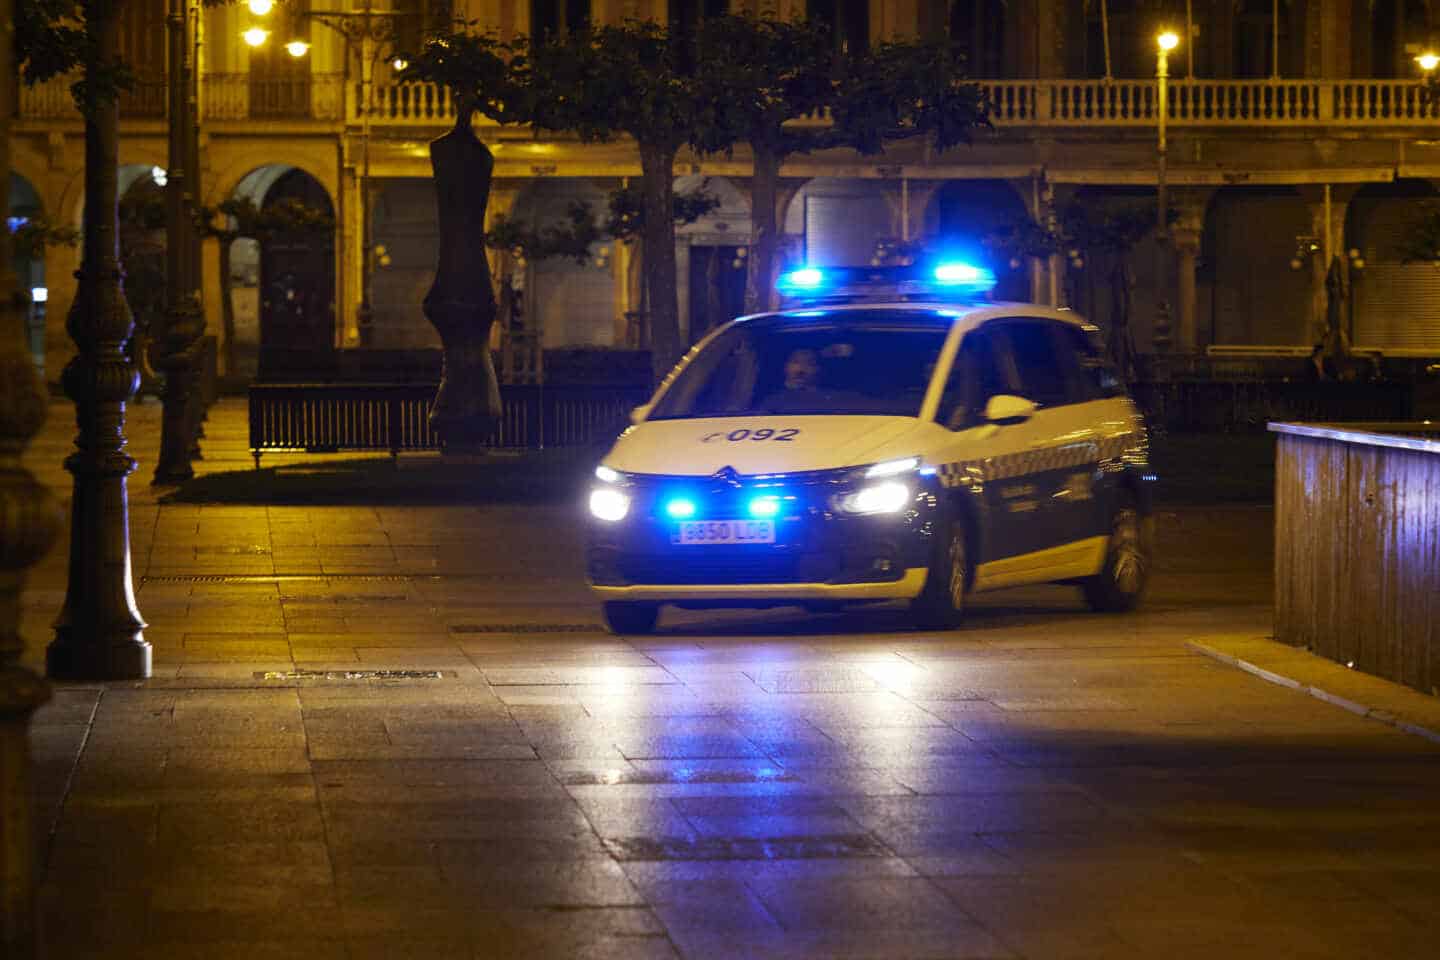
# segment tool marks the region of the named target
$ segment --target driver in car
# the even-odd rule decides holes
[[[813,404],[819,388],[820,361],[816,351],[809,348],[799,348],[791,351],[785,362],[783,388],[767,396],[763,404],[765,408],[782,410],[788,407],[804,407]]]

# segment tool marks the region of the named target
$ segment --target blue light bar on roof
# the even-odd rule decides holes
[[[811,267],[806,267],[782,274],[778,281],[777,286],[781,293],[795,295],[818,291],[822,286],[825,280],[824,274],[821,270]]]
[[[988,268],[959,261],[933,261],[925,265],[853,267],[801,268],[781,274],[777,283],[777,291],[793,305],[827,303],[906,300],[956,300],[969,301],[988,292],[995,286],[996,278]]]
[[[995,287],[996,279],[993,272],[985,268],[961,262],[950,262],[937,265],[934,269],[933,278],[936,283],[944,286],[978,290],[987,290]]]

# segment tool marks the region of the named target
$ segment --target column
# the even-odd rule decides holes
[[[337,274],[340,286],[338,312],[340,347],[354,347],[359,345],[358,313],[363,281],[363,234],[360,219],[364,210],[354,148],[348,133],[342,135],[340,162],[341,202],[338,252],[341,262]]]
[[[1211,191],[1183,189],[1175,192],[1173,199],[1177,217],[1171,228],[1171,237],[1175,252],[1177,268],[1175,288],[1176,324],[1174,332],[1173,348],[1176,353],[1196,353],[1199,349],[1196,276],[1197,264],[1201,248],[1205,214]]]
[[[1344,338],[1347,334],[1344,315],[1338,318],[1339,327],[1332,331],[1328,316],[1329,293],[1325,284],[1330,264],[1337,260],[1341,266],[1342,278],[1348,278],[1348,262],[1345,238],[1345,227],[1349,204],[1359,188],[1355,184],[1330,185],[1328,211],[1325,185],[1308,185],[1300,189],[1310,215],[1311,233],[1319,247],[1309,258],[1310,281],[1309,315],[1305,334],[1307,343],[1319,343],[1334,337]],[[1345,296],[1351,295],[1347,288]]]
[[[25,318],[17,294],[9,230],[0,230],[0,382],[6,385],[0,392],[0,633],[0,955],[17,960],[30,960],[38,955],[34,894],[36,867],[30,804],[31,786],[29,726],[32,715],[51,695],[43,679],[20,665],[26,645],[19,634],[22,591],[27,570],[46,553],[60,530],[57,507],[46,491],[20,463],[21,453],[42,426],[48,400],[25,339]],[[8,184],[10,167],[10,126],[17,95],[10,29],[0,30],[0,184]],[[0,0],[0,22],[12,23],[13,0]]]

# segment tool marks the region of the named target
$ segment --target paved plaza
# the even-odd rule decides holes
[[[212,411],[197,482],[176,493],[151,489],[160,413],[153,403],[132,408],[132,537],[137,597],[155,657],[149,682],[61,685],[33,725],[45,956],[56,958],[603,958],[860,957],[887,958],[1422,958],[1440,955],[1440,744],[1383,720],[1437,718],[1433,700],[1270,645],[1271,514],[1264,506],[1165,507],[1157,523],[1163,559],[1148,604],[1136,615],[1090,615],[1072,588],[1040,588],[985,595],[961,631],[918,634],[886,608],[845,617],[783,612],[668,613],[656,637],[609,637],[584,589],[578,496],[485,497],[484,488],[406,502],[404,477],[434,475],[430,460],[359,464],[352,457],[273,456],[255,473],[246,448],[244,401],[226,399]],[[65,590],[64,543],[33,574],[24,612],[31,664],[39,665]],[[60,403],[26,463],[64,499],[70,484],[60,465],[74,430]],[[1257,676],[1205,650],[1382,707],[1378,719]],[[383,489],[367,502],[366,485],[389,473]]]

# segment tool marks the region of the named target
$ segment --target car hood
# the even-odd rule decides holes
[[[915,418],[886,416],[768,416],[645,421],[626,430],[603,463],[620,472],[708,477],[728,466],[742,475],[800,472],[842,468],[917,454],[918,450],[911,448],[921,425]]]

